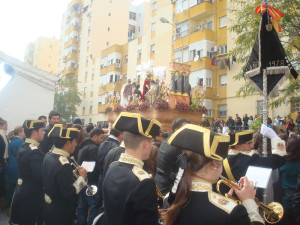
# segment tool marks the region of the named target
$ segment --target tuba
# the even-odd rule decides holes
[[[254,199],[256,203],[264,212],[264,217],[266,221],[270,224],[274,224],[278,222],[282,219],[284,212],[283,206],[280,203],[276,202],[271,202],[271,203],[267,205],[263,203],[257,198]],[[230,188],[234,187],[240,190],[241,190],[241,187],[238,186],[226,178],[221,175],[220,174],[220,179],[217,183],[216,188],[219,193],[220,194],[235,201],[237,204],[241,204],[241,201],[235,198],[230,195],[226,194],[225,195],[221,193],[220,189],[220,185],[223,184],[229,187]]]
[[[87,185],[86,194],[88,196],[93,196],[97,193],[98,189],[97,186],[93,185],[89,185],[88,182],[87,177],[86,179],[87,183],[86,187]],[[72,160],[71,165],[74,167],[73,174],[76,179],[79,177],[77,170],[77,169],[79,166],[77,162],[76,161],[73,156],[71,158],[70,156],[71,162]]]

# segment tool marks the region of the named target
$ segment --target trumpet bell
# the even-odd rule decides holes
[[[280,221],[282,218],[284,214],[284,210],[282,205],[280,203],[276,202],[271,202],[271,203],[267,205],[271,208],[272,208],[272,211],[270,212],[265,211],[264,213],[264,217],[267,222],[271,224],[274,224]]]
[[[91,186],[87,187],[86,191],[86,195],[89,196],[93,196],[97,193],[98,189],[97,186],[93,185],[89,185]]]

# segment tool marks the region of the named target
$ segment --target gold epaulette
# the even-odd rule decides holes
[[[210,191],[208,193],[208,197],[209,201],[217,207],[223,210],[229,214],[230,214],[234,207],[237,206],[237,203],[232,200],[214,192]]]
[[[134,166],[132,170],[133,173],[137,176],[140,181],[142,181],[142,180],[151,178],[150,174],[149,174],[144,170],[136,166]]]
[[[69,162],[69,161],[66,157],[62,156],[60,156],[59,158],[59,162],[60,161],[62,165],[70,163]]]

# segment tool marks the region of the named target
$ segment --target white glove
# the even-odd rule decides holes
[[[272,140],[273,139],[280,139],[274,130],[268,127],[264,124],[262,124],[260,133],[264,136]]]

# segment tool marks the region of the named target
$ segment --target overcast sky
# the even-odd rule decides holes
[[[23,61],[25,49],[27,44],[36,40],[39,36],[60,38],[60,31],[62,15],[67,8],[68,3],[72,0],[1,0],[0,7],[1,7],[0,20],[0,51],[1,51],[11,56]],[[134,1],[141,2],[145,0],[136,0]]]

